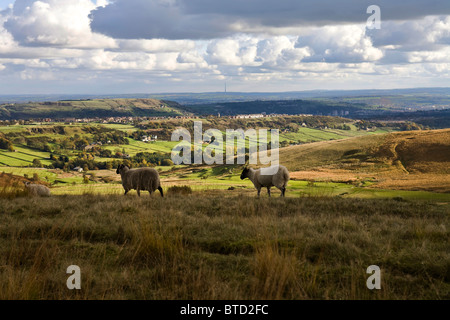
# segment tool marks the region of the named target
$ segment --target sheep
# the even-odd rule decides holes
[[[262,187],[267,187],[269,198],[271,195],[270,190],[272,186],[274,186],[281,190],[281,197],[285,196],[286,187],[288,182],[290,178],[289,173],[286,167],[280,165],[266,168],[258,169],[254,169],[246,167],[243,170],[241,176],[241,180],[248,178],[252,181],[258,193],[258,197],[260,196],[260,192]]]
[[[162,197],[164,197],[163,193],[163,189],[161,188],[160,181],[159,173],[155,169],[146,167],[144,168],[139,168],[131,169],[127,166],[122,164],[117,167],[116,173],[121,175],[122,183],[123,187],[125,191],[124,196],[132,189],[136,189],[138,196],[140,196],[140,190],[148,190],[151,197],[152,193],[158,189],[160,192]]]
[[[49,188],[43,185],[37,184],[31,184],[31,183],[27,181],[25,182],[24,182],[26,189],[27,190],[29,195],[34,196],[48,197],[51,196],[51,193]]]

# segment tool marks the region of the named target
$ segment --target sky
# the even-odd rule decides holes
[[[252,0],[22,0],[0,0],[0,94],[103,94],[193,92],[223,92],[226,83],[227,91],[256,92],[279,92],[283,91],[381,89],[421,87],[450,87],[450,1],[445,0]],[[374,12],[367,7],[374,4],[380,8],[380,29],[370,27]]]

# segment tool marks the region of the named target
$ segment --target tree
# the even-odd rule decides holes
[[[38,159],[33,159],[32,164],[33,167],[42,168],[42,164],[40,160]]]
[[[9,149],[12,145],[12,142],[7,139],[0,137],[0,149],[9,150]]]
[[[124,159],[123,162],[124,165],[129,167],[130,169],[132,164],[130,160],[126,159]]]
[[[71,142],[69,139],[65,139],[61,141],[61,147],[64,149],[74,149],[75,147],[75,145],[72,140]]]
[[[164,166],[173,166],[174,164],[172,160],[170,159],[164,159],[161,161],[161,165]]]
[[[106,158],[110,158],[112,157],[112,153],[111,150],[107,149],[101,149],[99,155],[102,157]]]
[[[288,127],[291,132],[298,132],[299,128],[299,125],[295,123],[289,123],[287,127]]]
[[[75,146],[77,150],[84,150],[85,147],[89,145],[89,142],[85,139],[79,139],[75,141]]]

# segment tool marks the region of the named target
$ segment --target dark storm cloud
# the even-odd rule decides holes
[[[390,0],[302,0],[153,0],[117,0],[104,7],[100,7],[90,13],[92,31],[100,32],[115,38],[136,39],[143,38],[150,39],[155,38],[178,39],[207,39],[223,37],[240,31],[247,32],[256,29],[287,27],[303,25],[316,26],[334,24],[365,23],[369,15],[366,11],[369,6],[375,4],[381,8],[382,20],[408,20],[417,19],[430,15],[450,15],[450,1],[446,0],[435,1],[415,0],[394,1]]]

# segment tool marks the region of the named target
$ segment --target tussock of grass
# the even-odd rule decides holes
[[[302,290],[298,285],[298,270],[297,270],[299,262],[295,254],[283,248],[279,248],[278,244],[273,244],[267,242],[256,247],[254,257],[251,265],[254,277],[253,290],[253,298],[271,299],[298,298],[298,290]]]
[[[409,201],[358,199],[336,197],[260,198],[230,195],[226,190],[221,193],[201,192],[167,198],[84,195],[80,196],[55,196],[51,198],[29,198],[0,199],[0,299],[450,299],[449,215],[447,205]],[[382,273],[382,289],[371,291],[366,288],[367,267],[373,264],[380,266]],[[68,291],[66,268],[71,265],[81,266],[82,290]]]
[[[8,199],[12,199],[17,197],[26,196],[27,192],[24,187],[23,181],[27,181],[23,178],[19,179],[20,178],[16,176],[8,173],[0,173],[0,198]]]
[[[193,193],[192,192],[192,190],[190,186],[182,185],[184,186],[172,186],[168,188],[168,194],[172,195],[180,194],[184,194],[184,195]]]

